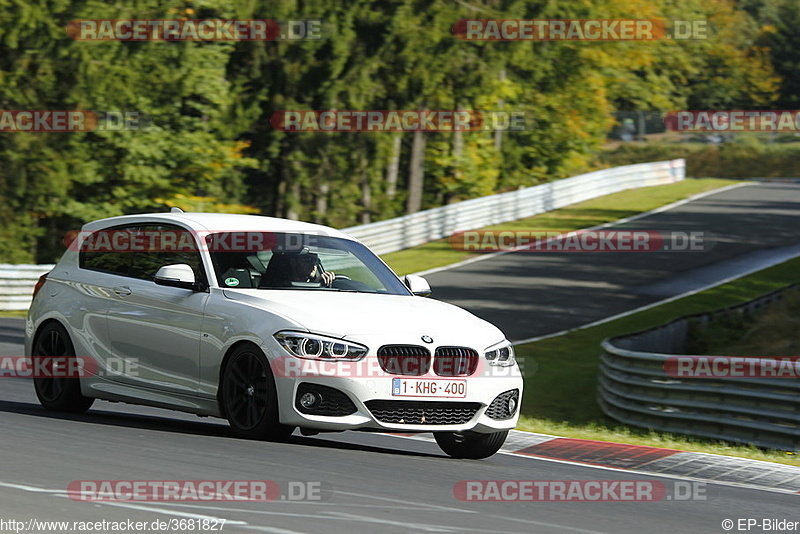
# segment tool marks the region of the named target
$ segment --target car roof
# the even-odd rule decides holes
[[[155,222],[166,223],[178,223],[192,230],[204,232],[274,232],[307,233],[356,240],[350,236],[336,229],[322,225],[279,218],[251,215],[215,213],[187,212],[170,212],[168,213],[151,213],[113,217],[93,221],[84,225],[82,230],[87,232],[126,224]]]

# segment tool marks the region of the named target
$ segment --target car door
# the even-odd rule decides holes
[[[158,244],[145,250],[134,250],[129,275],[112,289],[107,322],[112,354],[123,361],[125,371],[114,379],[128,384],[173,393],[196,394],[198,388],[200,340],[205,307],[209,296],[208,292],[156,285],[153,278],[158,269],[166,265],[187,264],[194,270],[196,279],[208,286],[201,256],[197,247],[190,251],[166,250]],[[170,232],[188,232],[176,226],[159,224],[128,229],[134,233],[141,232],[145,235],[163,235]],[[156,244],[167,240],[156,239]],[[146,239],[140,242],[153,242]]]

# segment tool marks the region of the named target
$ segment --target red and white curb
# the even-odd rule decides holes
[[[710,482],[790,493],[800,494],[800,467],[742,458],[637,445],[559,437],[512,430],[500,452],[509,454],[653,475]],[[433,441],[432,435],[392,434],[427,441]]]

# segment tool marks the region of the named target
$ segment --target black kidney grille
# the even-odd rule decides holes
[[[464,347],[439,347],[436,351],[433,365],[435,374],[442,376],[469,376],[473,374],[477,368],[479,361],[479,357],[477,351]]]
[[[386,373],[396,375],[420,376],[427,374],[430,369],[431,361],[430,352],[425,347],[412,345],[384,345],[377,351],[378,359],[381,367]]]
[[[508,410],[508,403],[509,399],[513,398],[517,400],[517,410],[519,407],[519,390],[515,389],[503,393],[496,397],[487,408],[485,413],[490,419],[499,420],[508,419],[514,416],[515,412],[513,413]]]
[[[310,383],[301,383],[297,390],[295,406],[302,413],[313,415],[334,416],[344,416],[353,414],[357,411],[356,407],[350,398],[343,392],[334,388]],[[317,406],[306,408],[300,405],[299,400],[302,395],[307,392],[315,392],[322,398],[322,402]]]
[[[468,423],[475,415],[480,407],[480,403],[464,402],[409,401],[373,400],[365,403],[367,407],[377,420],[384,423],[419,425],[455,425]]]

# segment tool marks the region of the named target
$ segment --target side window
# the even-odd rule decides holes
[[[130,276],[140,279],[152,281],[158,269],[166,265],[181,264],[188,264],[194,272],[196,280],[206,282],[206,278],[200,253],[197,249],[196,241],[189,231],[179,227],[168,225],[148,225],[140,229],[144,237],[144,241],[151,245],[144,251],[134,251]],[[192,245],[188,247],[180,245],[187,243],[187,235]]]
[[[166,265],[187,264],[192,268],[198,281],[207,282],[200,253],[191,232],[177,226],[165,225],[138,225],[132,226],[122,226],[97,231],[84,240],[79,253],[79,264],[80,268],[152,281],[158,269]]]
[[[128,276],[133,258],[133,254],[127,250],[116,250],[112,240],[114,232],[130,232],[138,230],[133,227],[118,227],[94,232],[83,241],[79,254],[79,268],[119,275]]]

